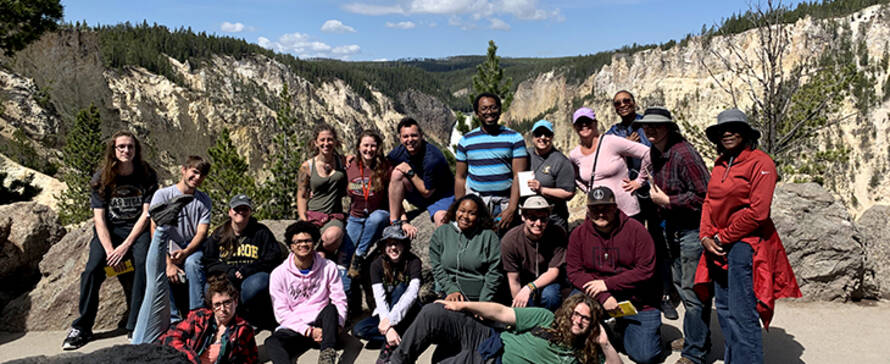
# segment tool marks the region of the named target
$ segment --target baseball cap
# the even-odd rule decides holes
[[[574,112],[573,117],[573,124],[577,123],[580,118],[582,117],[586,117],[592,120],[597,120],[596,117],[595,113],[592,109],[585,107],[581,107]]]
[[[228,206],[232,209],[242,206],[246,206],[253,210],[253,203],[251,199],[245,194],[238,194],[231,199]]]
[[[587,206],[600,205],[616,204],[615,197],[613,193],[608,187],[602,186],[597,186],[592,189],[588,192],[587,201]]]

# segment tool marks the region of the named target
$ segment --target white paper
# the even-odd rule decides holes
[[[168,253],[172,255],[173,253],[177,251],[182,250],[182,248],[172,240],[169,240],[168,243]]]
[[[518,180],[520,191],[520,196],[523,197],[531,196],[537,194],[528,186],[528,182],[534,178],[534,171],[524,171],[522,172],[518,172],[518,176],[519,182]]]

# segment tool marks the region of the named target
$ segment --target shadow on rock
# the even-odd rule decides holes
[[[54,356],[36,356],[7,362],[11,364],[80,364],[105,363],[120,364],[143,363],[172,364],[186,364],[190,363],[186,356],[172,348],[153,344],[144,344],[140,345],[119,345],[99,350],[89,354],[75,353],[67,353]]]

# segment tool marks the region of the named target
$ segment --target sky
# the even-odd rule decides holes
[[[320,57],[359,61],[393,60],[411,58],[441,58],[459,55],[484,55],[490,39],[498,45],[498,55],[508,57],[557,57],[590,54],[632,44],[662,43],[674,39],[682,39],[688,33],[698,34],[704,24],[715,25],[723,18],[747,9],[750,0],[627,0],[549,1],[527,0],[353,0],[343,1],[321,0],[153,0],[131,1],[109,0],[63,0],[65,21],[109,25],[125,22],[140,23],[144,20],[173,28],[188,27],[197,32],[201,31],[239,38],[282,53],[289,53],[301,58]]]

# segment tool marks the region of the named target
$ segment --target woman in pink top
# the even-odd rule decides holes
[[[573,125],[581,140],[580,144],[569,153],[569,158],[575,167],[576,183],[580,189],[586,193],[591,186],[605,186],[614,191],[618,208],[628,216],[635,217],[639,214],[640,210],[637,200],[632,194],[648,177],[648,173],[639,173],[639,177],[632,181],[627,178],[628,170],[625,158],[629,157],[641,159],[643,172],[651,170],[649,148],[644,145],[613,135],[599,135],[595,113],[589,108],[583,107],[575,111],[573,118]],[[595,178],[591,184],[591,175],[594,169],[594,163],[596,163]]]

